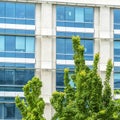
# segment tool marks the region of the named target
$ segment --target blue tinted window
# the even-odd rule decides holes
[[[25,4],[23,3],[17,3],[16,6],[16,17],[19,18],[25,18]],[[31,13],[30,12],[30,14],[31,14]]]
[[[6,17],[15,17],[15,3],[8,3],[10,2],[6,3]]]
[[[35,5],[31,4],[26,4],[26,18],[35,18]]]
[[[114,88],[120,88],[120,73],[114,73]]]
[[[91,8],[85,8],[85,22],[93,22],[94,15],[93,14],[93,9]]]
[[[1,101],[0,106],[0,119],[2,119],[3,120],[3,119],[7,120],[20,119],[21,119],[21,115],[19,110],[17,110],[19,109],[15,107],[15,103],[10,103],[11,101],[8,99],[10,98],[5,98],[9,100],[5,101],[5,99],[0,98],[1,99],[0,103]],[[8,103],[3,103],[3,102],[7,102]],[[12,101],[13,102],[13,99]]]
[[[25,51],[25,37],[16,37],[16,51]]]
[[[24,85],[25,83],[25,70],[16,70],[15,75],[16,80],[15,78],[15,84],[18,85]]]
[[[73,54],[72,45],[72,40],[70,39],[66,39],[66,53],[71,54]]]
[[[5,80],[4,82],[5,78],[5,73],[4,69],[0,69],[0,84],[5,84]]]
[[[59,53],[65,53],[65,39],[57,39],[56,44],[56,50],[57,48],[56,52]]]
[[[75,10],[75,21],[78,22],[84,22],[84,8],[76,7]]]
[[[20,3],[4,2],[0,2],[0,11],[1,9],[0,15],[1,19],[0,17],[0,23],[4,23],[17,24],[27,24],[34,25],[35,23],[35,19],[34,21],[35,17],[35,5],[33,4]],[[11,35],[11,31],[7,31],[6,29],[6,33],[10,33]],[[21,18],[23,19],[18,19]]]
[[[94,10],[93,8],[85,7],[80,7],[64,6],[57,6],[56,11],[57,20],[60,20],[58,21],[57,22],[57,26],[72,27],[82,27],[89,28],[93,28],[94,14]]]
[[[57,57],[56,55],[57,59],[65,59],[65,39],[57,39],[56,44],[56,49]]]
[[[34,49],[35,46],[34,43],[34,37],[26,37],[26,52],[34,52],[35,47]]]
[[[74,7],[66,7],[65,11],[66,9],[65,16],[66,20],[73,21],[74,21],[75,17],[75,14]]]
[[[28,80],[31,80],[34,75],[34,70],[28,70],[30,69],[26,70],[26,77],[24,82],[27,83]]]
[[[63,70],[60,70],[56,72],[56,81],[57,79],[56,84],[57,87],[64,86],[64,75]]]
[[[7,103],[5,103],[4,112],[4,118],[7,119],[11,119],[15,118],[15,104]]]
[[[114,55],[120,55],[120,41],[114,41]]]
[[[63,6],[57,6],[56,12],[57,10],[56,14],[57,12],[56,18],[57,16],[57,20],[64,20],[65,18],[65,12],[64,14],[65,10],[65,7]]]
[[[85,54],[89,54],[93,55],[93,40],[85,40]]]
[[[5,39],[5,50],[8,51],[15,51],[15,36],[6,36]]]
[[[0,2],[0,17],[5,17],[5,3],[4,2]]]
[[[114,23],[120,23],[120,9],[114,9]]]
[[[5,41],[4,37],[5,38],[4,36],[0,36],[0,51],[4,51]]]
[[[2,119],[2,113],[3,115],[2,107],[3,109],[3,104],[0,104],[0,119]]]
[[[14,73],[15,75],[14,70],[5,70],[5,81],[7,85],[14,84],[14,78],[15,80],[14,75],[15,77]]]

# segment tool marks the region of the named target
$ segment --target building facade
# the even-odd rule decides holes
[[[74,67],[72,45],[71,37],[74,35],[79,35],[81,38],[81,43],[85,48],[85,56],[86,64],[91,68],[93,62],[94,54],[99,52],[100,56],[99,68],[99,72],[104,81],[105,76],[106,64],[108,59],[112,59],[114,66],[111,77],[111,89],[120,89],[120,1],[118,0],[115,2],[112,0],[47,0],[1,0],[0,3],[0,120],[21,120],[21,116],[19,110],[15,106],[14,100],[16,95],[18,95],[23,98],[24,96],[22,89],[23,85],[27,83],[34,75],[39,77],[42,81],[43,85],[42,90],[42,95],[46,103],[45,112],[45,116],[47,120],[50,120],[53,114],[53,110],[50,104],[50,99],[52,92],[56,90],[61,91],[64,89],[63,80],[63,72],[64,68],[69,67],[72,74]]]

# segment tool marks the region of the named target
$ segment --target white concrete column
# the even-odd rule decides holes
[[[105,78],[106,66],[109,59],[112,59],[113,61],[113,13],[111,9],[110,8],[110,7],[101,6],[100,8],[95,8],[95,52],[99,52],[100,54],[100,59],[99,66],[100,74],[102,78],[103,81]],[[113,74],[112,72],[111,79],[111,86],[113,90]]]
[[[38,76],[41,80],[41,74],[40,76],[41,72],[40,74],[41,68],[41,11],[40,13],[41,9],[40,11],[41,5],[40,4],[36,4],[36,9],[35,14],[36,12],[35,17],[35,70],[36,68],[35,72],[35,76]]]
[[[100,9],[98,8],[94,8],[94,54],[98,53],[100,50],[100,43],[99,34],[100,26],[99,28],[100,24],[100,18],[99,20],[100,13]]]
[[[50,104],[50,99],[53,92],[57,88],[55,87],[56,83],[55,81],[56,71],[55,72],[56,64],[56,49],[55,51],[56,45],[56,40],[55,36],[56,32],[56,23],[55,10],[55,6],[49,3],[42,3],[41,6],[41,25],[40,23],[41,29],[41,49],[40,47],[41,60],[40,65],[41,63],[41,79],[43,84],[42,91],[42,95],[45,101],[46,101],[45,116],[47,120],[51,120],[51,117],[53,113],[52,108]]]

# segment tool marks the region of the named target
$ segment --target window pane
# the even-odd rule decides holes
[[[35,47],[34,42],[34,37],[26,37],[26,52],[34,52]]]
[[[5,103],[4,106],[5,106],[4,109],[4,115],[5,119],[11,119],[15,118],[15,104],[7,103]]]
[[[8,51],[15,51],[15,36],[6,36],[5,39],[5,50]]]
[[[16,70],[15,75],[15,84],[18,85],[24,85],[25,81],[25,70]]]
[[[114,88],[120,88],[120,73],[114,73]]]
[[[63,70],[60,70],[56,72],[56,85],[57,87],[64,86],[64,75]]]
[[[16,37],[16,51],[25,51],[25,37]]]
[[[15,17],[15,3],[11,3],[7,2],[6,5],[6,17]]]
[[[26,70],[25,75],[26,73],[26,78],[24,82],[26,84],[28,80],[31,80],[34,75],[34,70]]]
[[[85,8],[85,22],[93,22],[94,15],[93,14],[93,8]]]
[[[61,53],[65,54],[65,39],[57,39],[56,44],[56,51],[57,53]]]
[[[72,40],[70,39],[66,39],[66,53],[69,54],[73,54],[72,45]]]
[[[20,119],[21,120],[22,118],[20,111],[16,106],[15,109],[15,119]]]
[[[91,54],[92,56],[93,52],[93,40],[85,40],[85,54]]]
[[[0,69],[0,84],[5,84],[5,70],[4,69]]]
[[[64,20],[65,19],[65,15],[64,10],[65,12],[65,7],[63,6],[57,6],[57,11],[56,9],[57,13],[56,11],[57,15],[55,16],[57,16],[57,20]]]
[[[66,20],[70,21],[74,21],[75,18],[74,7],[66,7],[65,11],[66,9],[65,13],[66,17],[65,15],[66,19]]]
[[[5,3],[4,2],[0,2],[0,17],[5,17]]]
[[[84,22],[84,8],[77,8],[79,7],[75,8],[75,21],[78,22]]]
[[[16,6],[16,17],[19,18],[25,18],[25,4],[23,3],[17,3]]]
[[[4,36],[0,36],[0,51],[4,51],[4,45],[5,47],[4,42],[5,44]]]
[[[6,84],[10,85],[8,84],[14,84],[14,79],[15,75],[14,74],[14,70],[5,70],[5,80]]]
[[[26,18],[30,18],[34,19],[35,17],[35,5],[31,4],[26,4]]]
[[[120,23],[120,9],[115,9],[114,12],[114,23]]]
[[[115,41],[114,44],[114,55],[120,55],[120,42],[119,41]]]
[[[3,117],[3,104],[0,103],[0,119],[4,118]]]

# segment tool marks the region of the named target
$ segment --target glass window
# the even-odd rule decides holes
[[[20,111],[16,106],[15,109],[15,119],[20,119],[21,120],[22,118]]]
[[[28,80],[31,80],[34,75],[34,70],[29,70],[29,69],[25,71],[26,77],[24,83],[26,84]]]
[[[56,52],[59,53],[64,53],[65,55],[65,39],[63,39],[57,38],[56,45],[56,50],[57,48]]]
[[[78,22],[84,22],[84,8],[76,7],[75,10],[75,21]]]
[[[16,37],[16,51],[25,51],[25,37]]]
[[[15,75],[16,80],[15,78],[15,84],[18,85],[24,85],[26,81],[25,80],[25,70],[16,70]],[[25,81],[25,82],[24,83],[24,81]]]
[[[35,17],[35,5],[33,4],[26,4],[26,18],[30,18],[34,19]]]
[[[8,51],[15,51],[15,36],[6,36],[5,39],[5,50]]]
[[[5,36],[0,36],[0,51],[4,51],[5,42],[4,37]]]
[[[4,118],[3,117],[3,104],[0,103],[0,119]]]
[[[75,17],[75,14],[74,7],[71,7],[67,6],[65,10],[65,16],[66,20],[70,21],[74,21]]]
[[[120,55],[120,41],[114,41],[114,55]]]
[[[0,84],[5,84],[5,73],[4,69],[0,69]],[[0,62],[0,64],[1,64],[1,63]]]
[[[114,73],[114,88],[120,88],[120,73]]]
[[[64,75],[63,71],[65,70],[57,70],[56,75],[56,85],[57,87],[64,86]]]
[[[72,45],[72,40],[70,39],[66,39],[66,53],[69,54],[73,54]]]
[[[14,70],[5,70],[5,80],[6,84],[10,85],[8,84],[14,84],[14,80],[15,76],[14,74]]]
[[[6,17],[15,17],[15,3],[13,3],[7,2],[6,5]]]
[[[34,37],[26,37],[26,52],[30,52],[30,53],[34,52],[35,47],[34,42]]]
[[[5,17],[5,3],[4,2],[0,2],[0,17]]]
[[[7,103],[5,103],[4,106],[5,106],[4,109],[4,113],[5,119],[8,119],[15,118],[15,104]]]
[[[16,6],[16,18],[25,18],[25,4],[23,3],[17,3]],[[31,14],[31,13],[30,12],[30,14]]]
[[[93,16],[94,11],[93,13],[93,8],[85,8],[85,22],[93,22],[94,14]]]
[[[57,12],[56,18],[57,16],[57,20],[64,20],[65,19],[65,15],[64,10],[65,12],[65,7],[63,6],[57,6],[56,11],[57,11],[56,14]]]
[[[85,40],[84,44],[85,42],[85,54],[89,54],[93,55],[93,40]]]
[[[114,23],[120,23],[120,9],[114,9]]]

